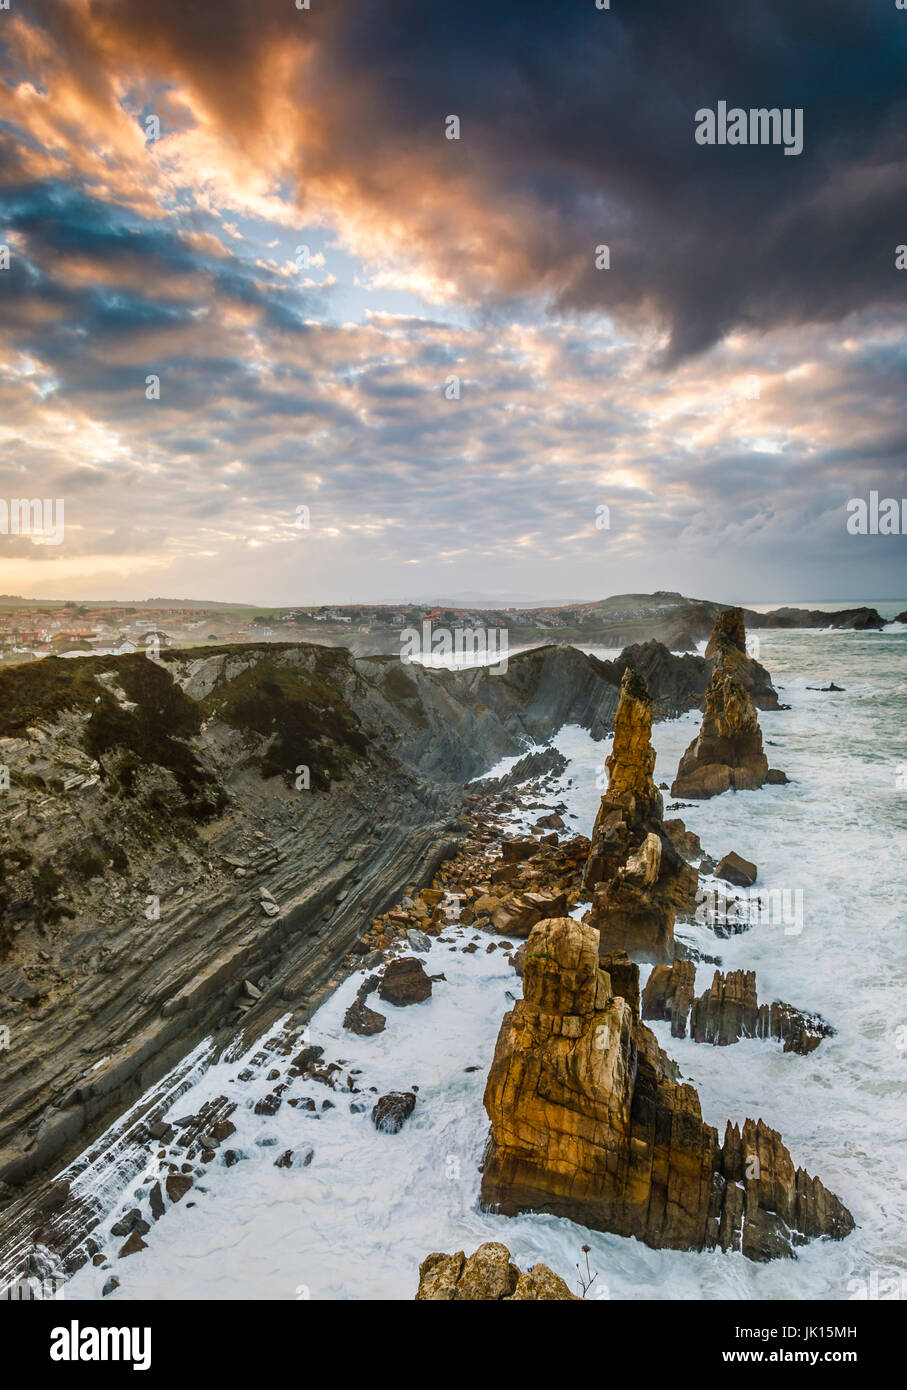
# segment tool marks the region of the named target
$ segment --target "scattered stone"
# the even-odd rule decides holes
[[[376,1128],[385,1133],[392,1134],[399,1132],[405,1122],[413,1112],[416,1104],[416,1095],[410,1092],[403,1093],[391,1092],[379,1098],[372,1111],[372,1118]]]

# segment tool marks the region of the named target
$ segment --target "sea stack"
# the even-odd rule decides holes
[[[761,710],[778,709],[779,700],[768,672],[756,659],[747,652],[744,611],[739,607],[732,607],[718,613],[705,652],[705,657],[718,663],[719,657],[725,670],[739,681],[747,691],[754,705]]]
[[[755,705],[750,693],[755,681],[753,669],[766,673],[746,655],[742,609],[730,609],[718,616],[707,650],[716,660],[706,695],[704,716],[699,733],[683,754],[670,792],[674,797],[706,799],[729,790],[757,789],[767,781],[786,781],[781,772],[770,773]],[[757,681],[755,688],[764,695],[764,687]]]
[[[670,963],[674,955],[673,929],[676,911],[693,912],[698,878],[697,871],[681,857],[663,823],[663,800],[653,778],[655,752],[651,742],[653,704],[643,677],[629,666],[624,672],[615,723],[612,751],[606,762],[610,781],[596,817],[583,884],[593,903],[585,920],[599,932],[602,952],[625,950],[632,959]]]
[[[843,1238],[854,1228],[851,1214],[821,1183],[794,1165],[778,1134],[760,1121],[727,1126],[723,1145],[715,1129],[703,1123],[697,1092],[685,1082],[638,1015],[638,969],[621,956],[599,960],[599,934],[587,924],[561,917],[537,924],[528,940],[523,973],[524,996],[503,1019],[483,1100],[492,1126],[482,1179],[482,1204],[506,1215],[535,1211],[561,1216],[591,1228],[636,1237],[654,1248],[739,1250],[754,1261],[792,1255],[795,1247],[814,1237]]]

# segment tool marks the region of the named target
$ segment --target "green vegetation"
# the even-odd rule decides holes
[[[232,727],[264,736],[270,740],[257,763],[264,779],[280,775],[291,784],[299,765],[310,768],[312,789],[326,789],[356,758],[365,756],[368,746],[356,716],[346,703],[335,679],[342,670],[348,670],[348,656],[331,648],[309,648],[315,655],[315,669],[311,672],[298,668],[287,669],[265,658],[208,697],[203,706],[206,714],[214,714]]]
[[[195,821],[208,818],[222,810],[225,798],[215,779],[200,766],[186,740],[198,732],[202,720],[198,707],[172,680],[168,672],[143,654],[115,657],[95,657],[77,661],[53,657],[0,671],[0,734],[19,735],[38,721],[51,722],[66,709],[91,714],[81,737],[86,751],[101,763],[102,774],[127,793],[132,791],[136,774],[142,766],[159,766],[174,773],[183,801],[169,813],[187,815]],[[110,671],[136,710],[123,709],[98,676]],[[44,784],[36,777],[26,783],[40,789]],[[124,755],[118,767],[109,766],[120,752]]]

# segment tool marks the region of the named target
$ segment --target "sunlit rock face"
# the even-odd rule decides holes
[[[729,790],[745,790],[760,788],[767,780],[769,769],[756,709],[744,685],[724,664],[724,658],[719,656],[706,696],[705,712],[699,733],[683,754],[671,790],[673,796],[706,799]]]
[[[722,1146],[715,1129],[703,1123],[696,1089],[685,1082],[638,1015],[638,969],[621,953],[600,960],[598,933],[588,925],[563,917],[538,923],[528,940],[523,970],[524,996],[502,1022],[483,1100],[492,1125],[482,1178],[482,1203],[507,1215],[541,1210],[595,1229],[636,1237],[657,1249],[738,1249],[757,1261],[790,1254],[796,1245],[821,1234],[841,1238],[854,1227],[850,1214],[819,1181],[796,1169],[778,1134],[761,1121],[728,1127]]]
[[[596,817],[583,884],[593,903],[585,920],[599,931],[602,951],[625,950],[634,959],[670,962],[674,954],[673,931],[676,912],[693,912],[698,879],[697,870],[684,861],[664,827],[662,797],[654,781],[655,754],[651,741],[653,705],[643,678],[629,667],[623,676],[612,750],[606,764],[610,781]]]

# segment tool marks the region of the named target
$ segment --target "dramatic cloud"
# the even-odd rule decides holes
[[[280,601],[385,597],[480,588],[565,598],[664,586],[732,597],[859,597],[898,587],[898,549],[855,547],[842,526],[848,496],[903,491],[907,354],[902,322],[907,271],[896,270],[896,248],[907,241],[906,12],[836,0],[706,0],[694,8],[658,0],[603,11],[584,3],[432,6],[410,0],[339,1],[298,11],[290,3],[60,0],[0,11],[0,243],[9,247],[9,268],[0,272],[0,496],[66,496],[67,537],[58,549],[0,537],[0,589],[132,595],[150,591]],[[804,152],[788,157],[781,146],[700,146],[694,139],[696,110],[718,105],[803,109]],[[298,504],[311,507],[311,531],[293,526]],[[595,529],[598,505],[611,508],[611,530]],[[444,138],[448,116],[460,118],[460,140]]]

